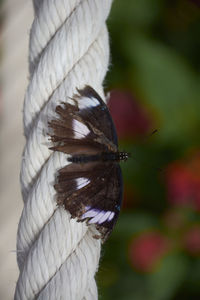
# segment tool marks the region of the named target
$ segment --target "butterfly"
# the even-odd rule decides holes
[[[119,165],[119,161],[128,159],[128,153],[118,151],[118,141],[115,127],[108,109],[105,103],[94,89],[90,86],[86,86],[80,90],[71,98],[71,102],[63,103],[56,107],[57,117],[48,122],[50,139],[53,144],[50,149],[54,151],[58,151],[69,154],[68,159],[69,163],[58,171],[56,178],[54,187],[56,191],[57,204],[62,206],[70,212],[72,218],[77,218],[77,221],[86,221],[88,225],[94,224],[99,233],[93,237],[100,238],[104,241],[108,238],[118,218],[122,201],[122,194],[123,186],[121,169]]]

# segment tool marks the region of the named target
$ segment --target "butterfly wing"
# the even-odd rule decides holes
[[[63,205],[71,214],[73,218],[77,218],[78,221],[87,221],[88,224],[95,224],[100,233],[100,237],[104,240],[108,237],[113,228],[113,227],[117,220],[121,206],[123,185],[120,166],[116,163],[109,163],[91,162],[93,163],[79,164],[70,164],[59,170],[55,186],[57,193],[57,200],[58,204]]]
[[[51,149],[69,154],[82,153],[89,149],[94,153],[102,151],[109,151],[116,152],[118,145],[116,131],[111,117],[106,105],[98,94],[90,87],[86,86],[83,90],[78,90],[78,94],[73,97],[73,103],[64,103],[56,107],[58,118],[50,121],[49,126],[51,130],[49,134],[54,145]]]

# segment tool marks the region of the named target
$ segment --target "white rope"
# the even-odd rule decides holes
[[[103,98],[102,82],[108,67],[109,53],[108,35],[105,22],[110,10],[112,0],[33,0],[35,16],[30,35],[29,61],[30,65],[30,82],[25,96],[24,109],[24,129],[26,140],[21,169],[21,183],[24,206],[18,228],[17,245],[17,256],[20,273],[15,292],[15,300],[40,299],[67,299],[94,300],[98,298],[96,285],[94,277],[98,267],[101,246],[100,241],[93,238],[93,227],[87,227],[85,223],[77,223],[75,219],[71,219],[69,213],[56,205],[55,192],[53,185],[56,171],[68,163],[65,154],[48,150],[47,121],[55,115],[55,108],[60,102],[65,101],[75,93],[77,88],[82,88],[87,84],[91,85]]]

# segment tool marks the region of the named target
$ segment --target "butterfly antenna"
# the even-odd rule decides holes
[[[154,129],[156,130],[153,130],[149,136],[149,137],[153,135],[158,132],[158,129]]]
[[[158,129],[154,129],[152,132],[142,138],[142,143],[145,144],[149,138],[153,136],[154,134],[158,132]]]

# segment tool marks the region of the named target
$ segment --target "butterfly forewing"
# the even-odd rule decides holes
[[[56,110],[58,118],[49,122],[49,127],[52,129],[50,133],[51,140],[55,143],[50,149],[63,152],[70,154],[82,153],[89,148],[95,150],[92,152],[109,151],[117,152],[117,136],[113,122],[106,105],[96,92],[91,87],[87,86],[82,90],[80,90],[78,94],[73,97],[74,105],[67,103],[57,106]]]
[[[86,121],[91,124],[94,128],[98,128],[105,136],[110,141],[115,145],[118,146],[118,141],[116,132],[114,124],[110,114],[106,105],[99,95],[90,86],[86,86],[83,90],[79,90],[79,96],[76,97],[79,107],[81,107],[80,114],[83,118]]]

